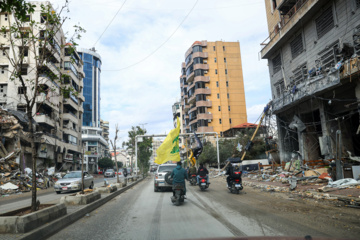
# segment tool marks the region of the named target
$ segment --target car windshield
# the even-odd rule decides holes
[[[67,179],[68,178],[81,178],[81,172],[69,172],[71,173],[67,173],[63,178]]]
[[[176,166],[174,165],[171,165],[167,166],[160,166],[158,172],[172,171]]]
[[[113,172],[115,170],[109,169],[107,170],[105,171],[107,172]]]

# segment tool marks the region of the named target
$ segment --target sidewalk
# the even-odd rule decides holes
[[[279,181],[267,179],[263,180],[261,175],[251,174],[243,176],[243,185],[251,187],[261,189],[268,192],[275,192],[290,193],[298,196],[304,198],[313,198],[319,200],[341,201],[345,203],[345,205],[349,205],[353,207],[360,208],[360,186],[354,186],[343,188],[323,188],[328,184],[327,180],[316,179],[310,180],[298,181],[295,189],[290,191],[290,184],[285,180]]]

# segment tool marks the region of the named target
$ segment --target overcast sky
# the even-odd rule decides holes
[[[253,123],[258,119],[264,107],[271,97],[267,60],[259,60],[260,43],[268,36],[264,0],[125,0],[70,0],[70,12],[65,15],[70,17],[64,28],[64,32],[71,32],[73,24],[80,24],[87,31],[79,42],[80,48],[88,48],[95,47],[102,60],[101,87],[101,118],[110,122],[110,139],[114,139],[115,124],[118,124],[121,131],[119,143],[126,140],[128,130],[133,126],[143,124],[149,134],[163,134],[173,128],[172,117],[172,104],[180,98],[180,77],[181,64],[184,60],[185,51],[197,40],[218,41],[239,41],[240,43],[248,118],[248,122]],[[66,0],[49,0],[56,9]]]

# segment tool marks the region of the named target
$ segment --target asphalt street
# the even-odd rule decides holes
[[[31,204],[31,192],[22,194],[6,197],[0,199],[0,214],[13,210],[32,205]],[[55,204],[59,203],[61,197],[67,195],[75,193],[73,192],[64,192],[60,194],[56,194],[53,187],[48,188],[50,189],[40,190],[37,193],[37,198],[41,204]],[[94,186],[99,187],[104,185],[104,178],[105,177],[101,176],[94,179]],[[106,178],[109,183],[116,183],[118,178]],[[123,181],[124,178],[120,178],[120,181]]]
[[[279,207],[271,201],[272,196],[268,193],[261,193],[247,189],[238,195],[227,192],[224,179],[213,179],[209,189],[203,192],[196,186],[188,186],[187,200],[180,206],[174,206],[170,200],[171,192],[154,192],[152,178],[150,177],[112,200],[106,204],[49,238],[53,240],[72,239],[172,239],[205,238],[243,236],[296,236],[303,237],[307,235],[325,237],[352,237],[358,233],[359,229],[352,233],[344,229],[334,229],[331,225],[323,224],[316,219],[311,219],[307,212],[300,212],[292,211],[284,212],[275,209]],[[318,217],[314,213],[314,218]],[[295,204],[304,204],[300,202]]]

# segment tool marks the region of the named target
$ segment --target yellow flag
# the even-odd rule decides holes
[[[177,127],[169,132],[169,133],[162,144],[161,145],[157,150],[157,156],[155,160],[155,163],[160,164],[162,164],[168,161],[176,161],[176,162],[180,161],[179,147],[179,143],[180,123],[178,116],[177,118]]]
[[[196,162],[196,160],[193,154],[193,152],[190,148],[190,152],[191,152],[189,157],[190,161],[190,163],[193,165],[191,166],[195,166]]]

